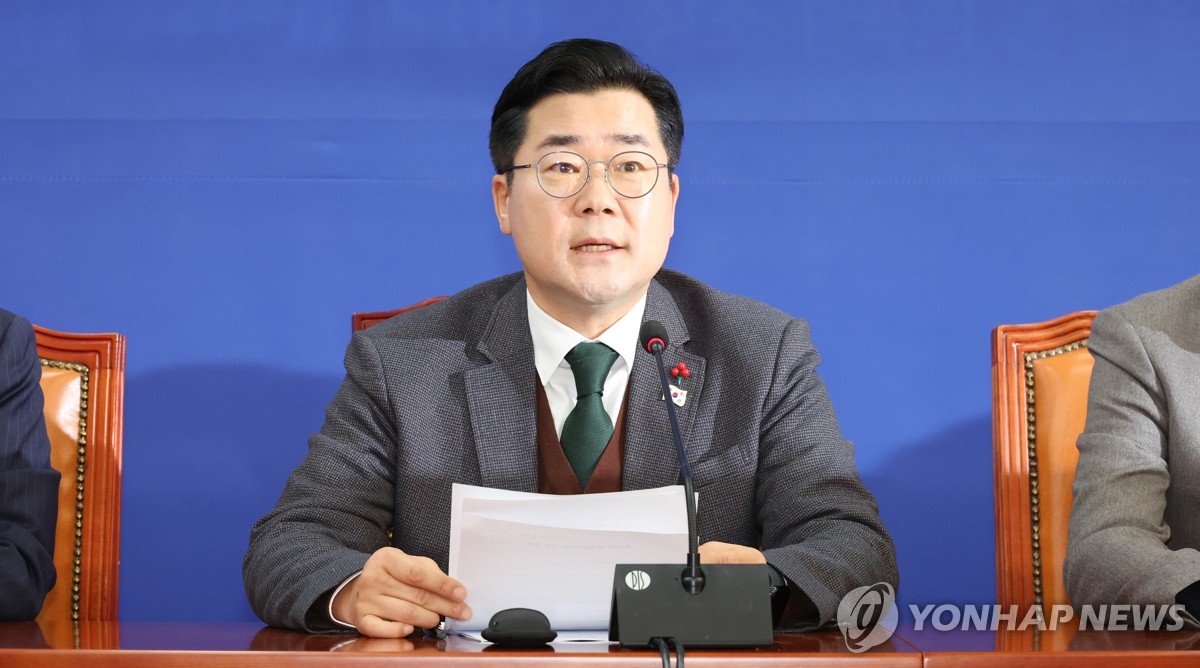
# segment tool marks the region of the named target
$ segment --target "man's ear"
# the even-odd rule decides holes
[[[677,174],[672,174],[670,180],[671,204],[671,214],[670,218],[671,222],[671,226],[670,235],[673,236],[674,228],[674,218],[676,207],[680,193],[681,182]]]
[[[511,229],[509,220],[508,209],[510,190],[506,174],[498,174],[492,177],[492,192],[495,210],[501,232],[506,235],[511,235]]]

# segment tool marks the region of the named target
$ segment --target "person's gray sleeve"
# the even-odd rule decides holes
[[[1118,603],[1156,605],[1174,604],[1176,593],[1200,578],[1200,553],[1192,549],[1171,550],[1167,545],[1171,530],[1164,520],[1167,490],[1172,481],[1168,466],[1168,418],[1165,390],[1136,327],[1120,316],[1119,312],[1103,311],[1095,319],[1088,344],[1095,361],[1090,387],[1085,431],[1078,440],[1080,457],[1073,488],[1074,496],[1064,574],[1070,599],[1074,605]]]
[[[275,508],[254,525],[243,567],[244,584],[253,611],[270,625],[313,632],[348,631],[329,619],[323,596],[363,567],[371,553],[389,544],[388,533],[393,521],[395,429],[391,417],[382,367],[372,341],[356,334],[347,351],[345,363],[347,375],[327,410],[324,426],[310,439],[308,455],[291,475]]]
[[[811,342],[808,326],[801,320],[792,320],[781,338],[773,379],[763,411],[756,502],[762,533],[762,547],[768,561],[790,580],[793,591],[779,629],[802,630],[827,626],[834,621],[840,599],[855,587],[884,582],[897,588],[899,579],[893,543],[880,518],[875,499],[863,485],[855,465],[853,445],[842,436],[825,385],[815,371],[820,359]]]

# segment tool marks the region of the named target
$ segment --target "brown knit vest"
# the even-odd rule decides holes
[[[624,439],[624,424],[629,395],[629,384],[626,389],[626,393],[610,440],[601,456],[585,490],[581,486],[562,449],[543,385],[535,380],[537,388],[538,492],[550,494],[571,494],[621,491],[621,485]]]

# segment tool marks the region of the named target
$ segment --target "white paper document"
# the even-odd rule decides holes
[[[614,568],[619,563],[683,563],[687,552],[687,515],[683,486],[601,494],[557,495],[514,492],[454,483],[452,497],[449,575],[465,584],[473,617],[465,623],[447,619],[447,631],[465,632],[482,630],[497,611],[522,606],[543,612],[555,631],[588,631],[608,629]]]

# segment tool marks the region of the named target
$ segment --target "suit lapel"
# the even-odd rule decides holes
[[[630,394],[625,435],[625,449],[623,467],[623,490],[645,489],[677,484],[680,468],[677,460],[667,409],[664,403],[657,365],[652,355],[639,351],[635,358],[630,380]],[[671,294],[656,281],[651,281],[644,320],[658,320],[666,328],[670,341],[662,356],[668,370],[682,360],[692,373],[682,384],[688,395],[684,406],[675,407],[685,446],[691,456],[695,449],[692,428],[700,401],[705,375],[705,359],[684,350],[684,346],[690,339],[690,335]]]
[[[528,322],[524,280],[520,280],[498,302],[491,321],[480,340],[480,349],[492,362],[465,372],[467,400],[482,484],[487,487],[533,492],[537,490],[536,398],[536,371],[533,364],[533,351]]]

